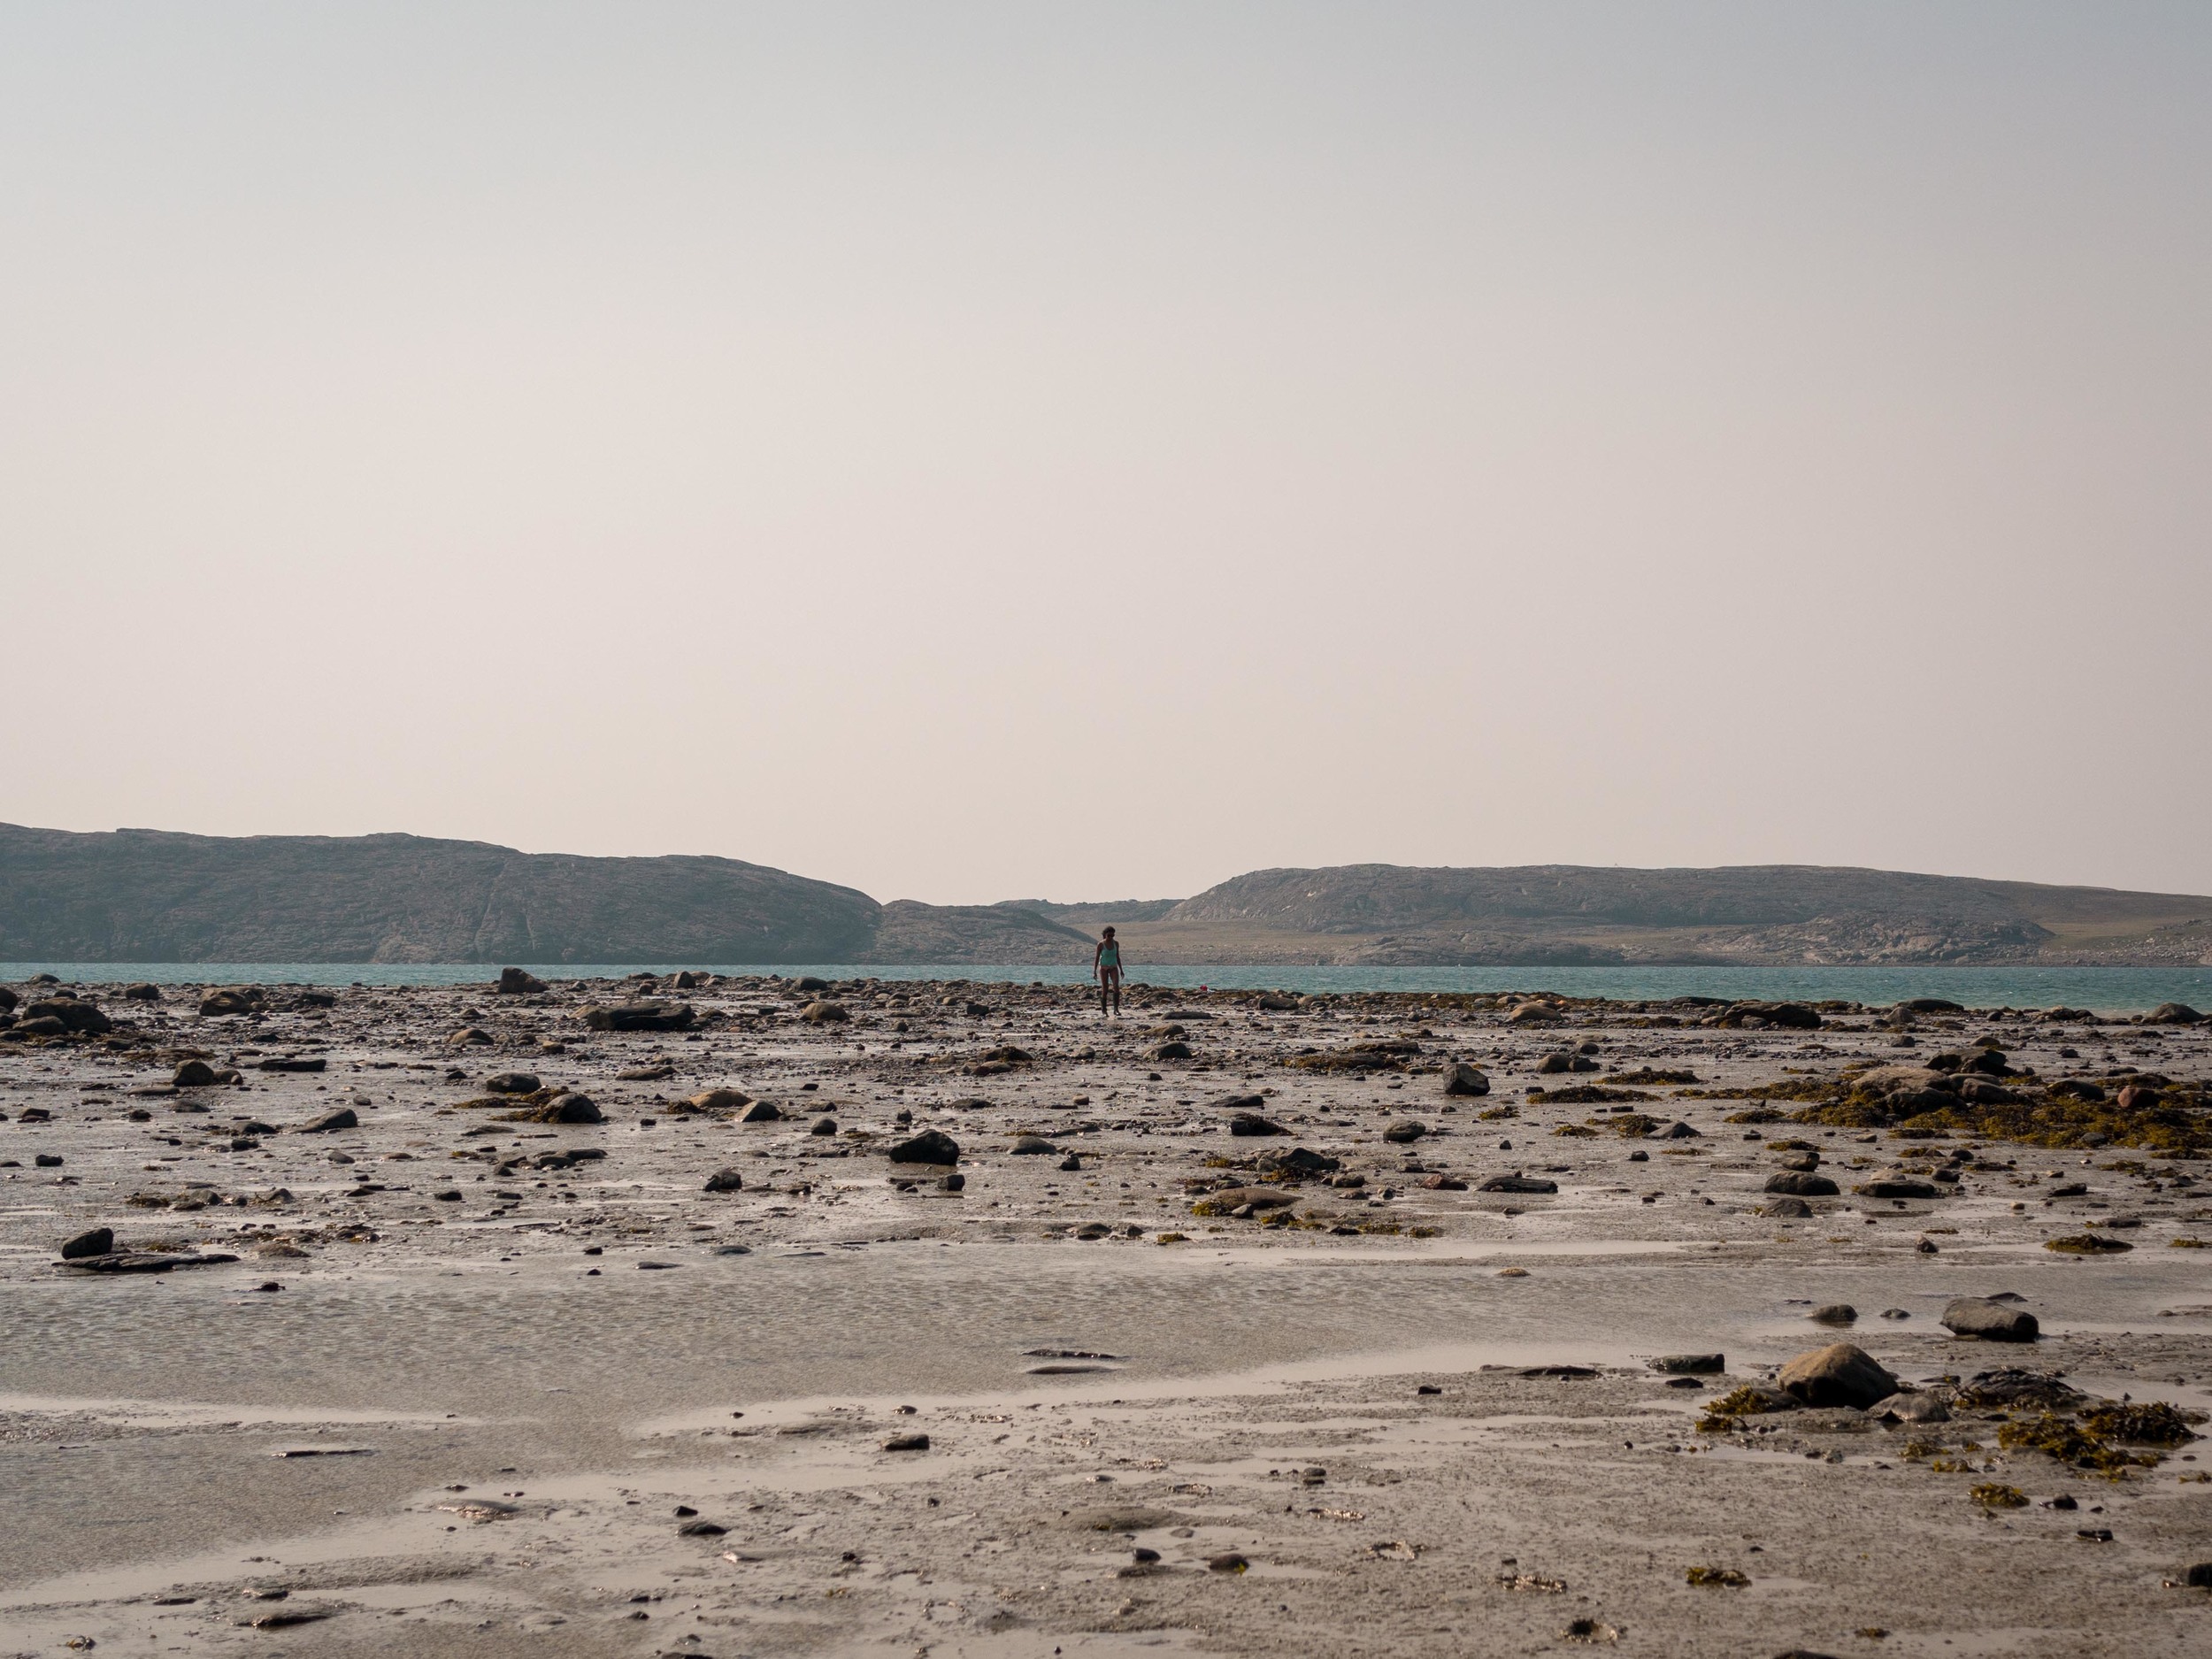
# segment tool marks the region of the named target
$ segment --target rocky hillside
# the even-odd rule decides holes
[[[2200,962],[2212,949],[2212,898],[2030,884],[1837,867],[1768,866],[1657,870],[1589,867],[1444,868],[1358,865],[1255,872],[1220,884],[1131,929],[1132,943],[1152,960],[1499,964],[1643,963],[1845,964]]]
[[[668,963],[1041,962],[1087,958],[1088,937],[1034,914],[879,902],[855,890],[739,861],[709,856],[604,858],[528,854],[489,844],[407,836],[222,838],[136,830],[87,834],[0,825],[0,961]]]

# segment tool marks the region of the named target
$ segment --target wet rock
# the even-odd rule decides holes
[[[118,1251],[103,1255],[65,1259],[58,1264],[75,1270],[107,1274],[165,1273],[180,1269],[232,1263],[239,1259],[235,1255],[219,1253]]]
[[[1409,1144],[1417,1141],[1430,1133],[1426,1125],[1413,1120],[1402,1120],[1388,1126],[1381,1133],[1384,1141],[1399,1144]]]
[[[258,1061],[256,1069],[265,1072],[292,1074],[319,1074],[326,1070],[326,1057],[320,1056],[270,1056]]]
[[[1941,1189],[1932,1183],[1907,1179],[1884,1179],[1855,1186],[1853,1190],[1857,1194],[1878,1199],[1895,1200],[1932,1199],[1939,1196]]]
[[[1056,1167],[1063,1172],[1075,1172],[1083,1171],[1084,1165],[1079,1154],[1071,1152],[1066,1155]]]
[[[2013,1342],[2033,1342],[2039,1335],[2039,1325],[2035,1316],[2019,1308],[1981,1298],[1958,1298],[1948,1303],[1940,1317],[1941,1324],[1955,1334],[1988,1340]]]
[[[929,1129],[889,1148],[888,1156],[892,1163],[941,1166],[956,1165],[960,1160],[962,1149],[951,1136],[940,1130]]]
[[[1460,1097],[1486,1095],[1490,1090],[1489,1081],[1486,1074],[1471,1064],[1457,1061],[1444,1068],[1442,1091],[1446,1095]]]
[[[1258,1159],[1259,1166],[1269,1171],[1309,1177],[1336,1171],[1341,1168],[1340,1161],[1302,1147],[1263,1153]]]
[[[704,1184],[703,1191],[712,1194],[735,1193],[743,1190],[742,1174],[736,1170],[725,1168],[710,1176]]]
[[[1179,1041],[1170,1041],[1157,1045],[1149,1051],[1148,1057],[1156,1062],[1188,1060],[1194,1056],[1189,1043]]]
[[[1838,1343],[1796,1356],[1782,1368],[1778,1379],[1781,1388],[1805,1405],[1818,1407],[1850,1406],[1863,1409],[1899,1392],[1897,1379],[1855,1345]]]
[[[1013,1156],[1045,1156],[1057,1154],[1058,1148],[1051,1141],[1042,1137],[1032,1134],[1025,1134],[1017,1138],[1010,1150]]]
[[[1533,1069],[1538,1075],[1553,1075],[1569,1073],[1572,1069],[1572,1057],[1563,1053],[1554,1053],[1545,1056]]]
[[[1766,1217],[1778,1219],[1801,1219],[1812,1217],[1816,1213],[1810,1205],[1802,1199],[1795,1196],[1781,1196],[1765,1205],[1760,1212]]]
[[[1218,1573],[1242,1573],[1248,1570],[1249,1563],[1246,1556],[1238,1552],[1227,1552],[1210,1557],[1206,1564],[1209,1571]]]
[[[187,1059],[177,1065],[172,1076],[172,1086],[175,1087],[201,1087],[215,1086],[219,1079],[214,1068],[203,1059]]]
[[[93,1003],[74,997],[62,996],[33,1001],[25,1006],[24,1014],[27,1022],[46,1019],[58,1019],[65,1032],[88,1034],[101,1034],[111,1030],[111,1023],[104,1013]]]
[[[672,1063],[662,1061],[624,1070],[617,1073],[618,1080],[628,1082],[642,1082],[664,1080],[674,1077],[676,1069]]]
[[[892,1435],[881,1442],[881,1450],[893,1453],[928,1451],[931,1446],[930,1437],[926,1433],[911,1432]]]
[[[801,1011],[799,1017],[804,1022],[814,1025],[845,1023],[851,1018],[849,1010],[841,1004],[826,1001],[816,1001],[806,1005]]]
[[[503,1094],[528,1094],[536,1093],[541,1086],[540,1079],[535,1074],[519,1071],[507,1071],[496,1074],[486,1079],[483,1086],[488,1093]]]
[[[125,987],[121,994],[126,1000],[153,1002],[163,1001],[162,994],[158,987],[150,982],[134,982]]]
[[[1242,1111],[1235,1114],[1230,1120],[1229,1132],[1233,1137],[1261,1137],[1289,1134],[1290,1131],[1282,1125],[1253,1112]]]
[[[725,1535],[727,1529],[722,1525],[712,1521],[701,1519],[687,1522],[677,1529],[679,1536],[692,1537],[713,1537]]]
[[[1724,1354],[1683,1354],[1657,1356],[1647,1362],[1650,1369],[1660,1373],[1671,1375],[1698,1375],[1724,1373],[1726,1368]]]
[[[2175,1002],[2168,1002],[2161,1004],[2149,1014],[2144,1017],[2144,1023],[2163,1025],[2194,1025],[2202,1022],[2206,1016],[2191,1006]]]
[[[479,1026],[470,1025],[455,1031],[445,1039],[446,1047],[453,1048],[491,1045],[495,1041],[491,1033]]]
[[[545,983],[521,968],[511,966],[502,968],[495,989],[498,994],[514,995],[542,993],[548,988]]]
[[[784,1116],[776,1106],[764,1101],[757,1102],[742,1113],[740,1121],[743,1123],[765,1123],[780,1121]]]
[[[688,1097],[683,1104],[696,1111],[714,1111],[736,1110],[752,1105],[752,1097],[740,1090],[726,1087],[718,1087],[700,1091]]]
[[[695,1016],[691,1004],[640,1001],[618,1004],[587,1005],[580,1013],[589,1029],[612,1033],[679,1031],[691,1027]]]
[[[1949,1421],[1951,1414],[1947,1405],[1934,1395],[1917,1392],[1895,1394],[1866,1408],[1868,1415],[1885,1421],[1920,1424],[1934,1424]]]
[[[352,1108],[340,1108],[326,1113],[298,1126],[298,1133],[325,1133],[359,1127],[359,1118]]]
[[[837,1122],[833,1117],[824,1116],[814,1121],[809,1127],[808,1134],[817,1137],[833,1137],[837,1132]]]
[[[250,1015],[257,1010],[263,1000],[258,991],[244,988],[225,988],[212,991],[204,995],[198,1008],[199,1014],[204,1017],[238,1017]]]
[[[1678,1120],[1663,1130],[1657,1132],[1656,1138],[1677,1140],[1694,1138],[1702,1138],[1702,1133],[1686,1122]]]
[[[1538,1194],[1555,1194],[1558,1190],[1556,1182],[1548,1179],[1527,1177],[1517,1173],[1493,1177],[1483,1181],[1477,1189],[1482,1192]]]
[[[1840,1190],[1833,1180],[1826,1177],[1807,1171],[1782,1171],[1770,1177],[1764,1184],[1763,1191],[1769,1194],[1785,1194],[1800,1198],[1837,1196]]]
[[[1816,1308],[1807,1317],[1814,1322],[1833,1325],[1847,1325],[1855,1323],[1858,1317],[1855,1308],[1849,1303],[1834,1303]]]
[[[605,1122],[603,1115],[591,1097],[574,1092],[565,1092],[527,1114],[527,1120],[538,1123],[565,1125],[592,1125]]]
[[[65,1261],[111,1254],[114,1250],[114,1236],[111,1229],[104,1226],[87,1231],[65,1242],[60,1248],[60,1256]]]
[[[966,1182],[964,1175],[956,1171],[944,1177],[939,1184],[941,1190],[956,1194],[964,1191]]]

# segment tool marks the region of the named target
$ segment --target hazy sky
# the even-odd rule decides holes
[[[588,853],[714,852],[936,902],[1182,895],[1254,866],[1329,863],[1831,863],[2212,892],[2212,6],[2127,4],[67,4],[0,5],[0,819],[63,827],[347,833],[392,828]]]

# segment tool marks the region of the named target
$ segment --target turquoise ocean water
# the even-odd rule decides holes
[[[2212,968],[1922,967],[1386,967],[1154,966],[1131,962],[1131,980],[1169,987],[1270,988],[1292,992],[1550,990],[1574,996],[1654,1000],[1690,995],[1751,1000],[1847,1000],[1882,1005],[1909,997],[1939,996],[1972,1007],[2039,1009],[2064,1004],[2110,1014],[2142,1011],[2171,1000],[2212,1013]],[[0,963],[0,982],[18,983],[40,972],[86,987],[142,980],[160,984],[454,985],[488,982],[496,977],[496,964]],[[700,969],[729,975],[813,974],[827,979],[959,979],[979,983],[1081,983],[1090,977],[1082,966],[778,964],[769,966],[688,962],[657,964],[518,964],[549,980],[616,979],[633,972]]]

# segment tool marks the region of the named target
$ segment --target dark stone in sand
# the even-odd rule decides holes
[[[1771,1218],[1801,1219],[1811,1217],[1816,1212],[1803,1199],[1793,1196],[1783,1196],[1764,1206],[1762,1213]]]
[[[678,1531],[679,1536],[695,1537],[710,1537],[725,1535],[726,1529],[723,1525],[706,1520],[693,1520],[679,1527]]]
[[[833,1137],[837,1132],[837,1124],[833,1118],[826,1116],[816,1120],[809,1128],[810,1135],[818,1137]]]
[[[1386,1143],[1407,1144],[1417,1141],[1430,1133],[1427,1126],[1413,1120],[1403,1120],[1388,1125],[1382,1133],[1382,1138]]]
[[[1230,1120],[1229,1133],[1235,1137],[1260,1137],[1288,1134],[1290,1131],[1283,1125],[1256,1113],[1246,1111],[1235,1114]]]
[[[1548,1179],[1513,1174],[1493,1177],[1482,1182],[1477,1191],[1517,1194],[1555,1194],[1558,1190],[1556,1182]]]
[[[223,1253],[149,1252],[118,1251],[97,1256],[65,1259],[58,1264],[95,1273],[164,1273],[180,1268],[231,1263],[240,1259],[234,1255]]]
[[[1425,1177],[1417,1184],[1425,1189],[1445,1191],[1466,1191],[1469,1184],[1464,1180],[1448,1174],[1438,1173]]]
[[[2193,1563],[2186,1569],[2183,1581],[2187,1587],[2212,1589],[2212,1562]]]
[[[1594,1379],[1600,1374],[1596,1368],[1569,1363],[1557,1363],[1522,1368],[1518,1374],[1525,1378],[1578,1380]]]
[[[1829,1178],[1808,1171],[1783,1171],[1770,1176],[1763,1185],[1765,1193],[1785,1194],[1803,1198],[1835,1196],[1840,1192],[1837,1183]]]
[[[1242,1573],[1249,1568],[1248,1557],[1238,1552],[1229,1552],[1209,1558],[1207,1567],[1210,1571],[1224,1573]]]
[[[817,1025],[847,1022],[849,1018],[849,1012],[841,1004],[822,1000],[808,1004],[801,1012],[799,1018],[805,1022]]]
[[[269,1056],[257,1062],[257,1069],[264,1071],[283,1073],[321,1073],[327,1068],[326,1056]]]
[[[1193,1052],[1188,1043],[1179,1041],[1171,1041],[1159,1044],[1150,1050],[1148,1057],[1154,1061],[1176,1061],[1191,1059]]]
[[[743,1183],[741,1172],[733,1169],[724,1169],[709,1177],[703,1190],[709,1193],[732,1193],[742,1191]]]
[[[1340,1161],[1302,1147],[1262,1154],[1258,1160],[1261,1166],[1270,1170],[1292,1172],[1301,1175],[1316,1175],[1337,1171],[1341,1168]]]
[[[1957,1298],[1947,1304],[1939,1321],[1955,1334],[1989,1340],[2013,1342],[2032,1342],[2039,1336],[2039,1325],[2035,1316],[2023,1310],[1981,1298]]]
[[[496,987],[496,992],[503,994],[529,994],[544,992],[547,988],[546,984],[521,968],[510,966],[502,969]]]
[[[561,1094],[534,1115],[535,1121],[568,1125],[585,1125],[603,1123],[605,1118],[595,1102],[583,1094],[572,1092]]]
[[[10,1033],[12,1039],[20,1036],[60,1037],[67,1033],[68,1027],[58,1017],[41,1016],[23,1018],[16,1023]]]
[[[763,1101],[757,1102],[743,1112],[739,1121],[744,1123],[776,1122],[782,1120],[783,1115],[772,1103]]]
[[[1697,1375],[1723,1373],[1725,1370],[1724,1355],[1717,1354],[1686,1354],[1657,1356],[1647,1362],[1650,1369],[1667,1375]]]
[[[1846,1325],[1855,1323],[1858,1317],[1855,1308],[1849,1303],[1834,1303],[1816,1308],[1807,1317],[1816,1322],[1834,1325]]]
[[[162,994],[158,987],[149,982],[134,982],[125,987],[121,994],[126,1000],[157,1002],[162,1001]],[[3,1008],[10,1004],[0,1004]]]
[[[695,1015],[690,1003],[668,1003],[642,1001],[629,1003],[586,1006],[581,1014],[589,1028],[604,1032],[674,1031],[687,1029],[693,1023]]]
[[[1209,1102],[1209,1109],[1223,1110],[1259,1110],[1265,1107],[1265,1096],[1255,1094],[1227,1095]]]
[[[252,992],[243,989],[226,988],[209,992],[203,997],[197,1010],[202,1017],[235,1017],[248,1015],[257,1011],[261,999]]]
[[[106,1015],[93,1003],[73,997],[64,996],[34,1001],[27,1005],[24,1011],[28,1019],[58,1018],[66,1032],[93,1034],[104,1033],[112,1028]]]
[[[61,1155],[42,1153],[35,1155],[34,1166],[40,1168],[56,1168],[62,1167],[65,1161]]]
[[[445,1041],[449,1047],[483,1046],[493,1044],[494,1039],[490,1033],[480,1027],[471,1025],[457,1030],[449,1035]]]
[[[299,1125],[298,1133],[321,1133],[359,1127],[359,1118],[352,1108],[339,1108]]]
[[[2161,1004],[2143,1019],[2146,1024],[2195,1025],[2201,1022],[2206,1016],[2190,1006],[2180,1002],[2169,1002]]]
[[[1070,1152],[1056,1167],[1061,1171],[1066,1172],[1079,1172],[1084,1167],[1079,1154]]]
[[[537,1075],[518,1071],[509,1071],[496,1074],[486,1079],[483,1086],[488,1093],[507,1094],[526,1094],[535,1093],[541,1086]]]
[[[1017,1138],[1011,1148],[1011,1154],[1018,1156],[1043,1156],[1056,1154],[1059,1149],[1047,1139],[1032,1134],[1025,1134]]]
[[[930,1129],[892,1147],[888,1154],[890,1162],[942,1166],[957,1164],[961,1156],[961,1150],[956,1141],[943,1131]]]
[[[1941,1190],[1932,1183],[1909,1179],[1879,1179],[1855,1187],[1854,1190],[1857,1194],[1880,1199],[1902,1200],[1937,1198]]]
[[[930,1437],[926,1433],[893,1434],[881,1443],[881,1449],[887,1452],[926,1451],[930,1449]]]
[[[1471,1064],[1457,1062],[1446,1067],[1443,1073],[1443,1093],[1448,1096],[1481,1096],[1489,1094],[1490,1086],[1486,1075]]]
[[[1572,1068],[1572,1057],[1562,1052],[1548,1055],[1533,1068],[1539,1075],[1550,1075],[1569,1073]]]
[[[956,1194],[964,1190],[965,1179],[964,1175],[956,1171],[944,1177],[940,1185],[941,1190]]]
[[[71,1260],[111,1254],[114,1249],[114,1236],[111,1228],[99,1227],[85,1232],[62,1244],[60,1254],[63,1259]]]
[[[1804,1404],[1817,1407],[1855,1407],[1862,1409],[1898,1393],[1898,1379],[1863,1350],[1849,1343],[1838,1343],[1796,1356],[1782,1368],[1778,1379],[1781,1388]]]
[[[0,985],[0,1014],[12,1013],[18,1007],[19,1001],[18,995],[12,989]]]
[[[1702,1133],[1686,1122],[1678,1120],[1664,1130],[1657,1132],[1656,1138],[1673,1139],[1702,1138]]]

